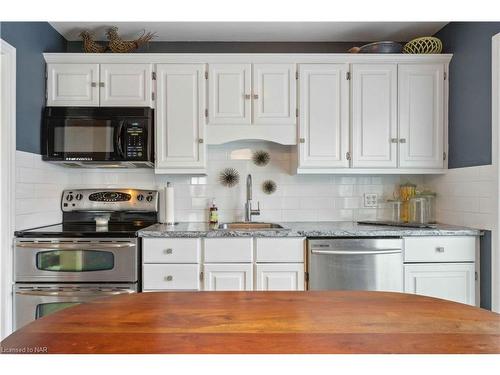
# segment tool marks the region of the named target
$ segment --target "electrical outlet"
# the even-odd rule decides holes
[[[364,207],[375,207],[377,206],[378,196],[376,193],[365,193],[364,196]]]

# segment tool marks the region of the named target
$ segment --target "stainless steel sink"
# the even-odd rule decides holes
[[[230,223],[224,223],[219,225],[217,229],[226,230],[278,230],[285,229],[281,225],[273,223],[257,222],[234,222]]]

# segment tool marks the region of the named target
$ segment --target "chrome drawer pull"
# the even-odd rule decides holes
[[[167,254],[171,254],[173,253],[173,249],[171,248],[169,248],[163,251],[165,252],[163,253]]]
[[[445,251],[445,248],[443,247],[438,247],[437,246],[436,251],[442,253]]]
[[[173,280],[173,276],[169,275],[165,277],[164,280],[167,281],[172,281]]]

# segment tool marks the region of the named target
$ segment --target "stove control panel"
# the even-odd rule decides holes
[[[150,212],[158,212],[159,196],[158,191],[152,190],[122,189],[74,189],[63,191],[61,206],[63,212],[80,211],[127,211]]]

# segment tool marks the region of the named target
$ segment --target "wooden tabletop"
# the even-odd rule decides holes
[[[200,292],[144,293],[103,298],[63,310],[33,322],[9,336],[1,343],[3,352],[93,353],[500,353],[500,315],[470,306],[432,298],[400,293],[329,291],[325,292]]]

